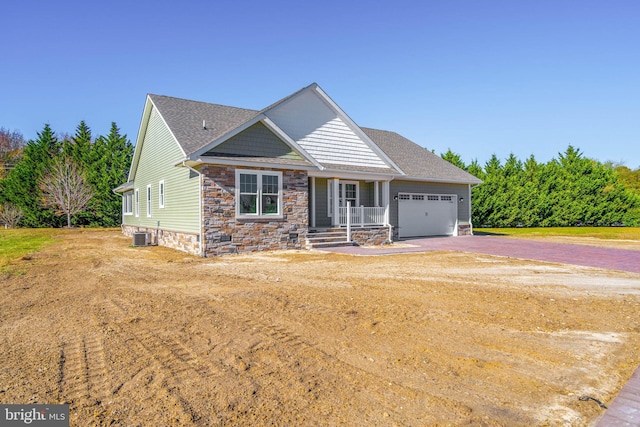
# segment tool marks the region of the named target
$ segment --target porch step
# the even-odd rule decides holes
[[[329,230],[312,230],[307,234],[306,245],[307,249],[327,247],[353,246],[353,242],[348,242],[346,230],[336,229],[331,229]]]

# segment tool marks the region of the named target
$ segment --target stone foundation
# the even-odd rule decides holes
[[[200,248],[199,237],[197,234],[180,232],[170,230],[142,227],[143,226],[123,225],[122,227],[122,231],[125,236],[132,238],[135,232],[142,232],[149,233],[151,237],[150,241],[152,245],[157,245],[164,246],[175,249],[194,255],[200,255]]]
[[[458,227],[458,236],[468,236],[473,234],[471,224],[465,223],[467,224],[459,224]]]
[[[282,218],[273,219],[263,218],[250,219],[236,218],[235,191],[235,167],[231,166],[203,165],[201,170],[203,182],[203,205],[202,209],[203,231],[205,247],[204,256],[213,256],[232,253],[288,249],[303,249],[308,229],[308,177],[305,171],[282,170],[283,187],[282,202]]]
[[[370,246],[381,245],[389,243],[389,227],[351,227],[351,240],[361,246]]]

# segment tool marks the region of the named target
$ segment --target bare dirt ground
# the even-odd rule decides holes
[[[77,231],[64,233],[42,252],[14,261],[0,282],[0,403],[70,403],[71,425],[147,426],[272,425],[424,426],[431,425],[515,426],[550,425],[590,426],[604,412],[595,402],[578,400],[584,394],[609,403],[640,363],[640,275],[587,268],[450,252],[365,257],[313,252],[283,252],[201,259],[161,247],[135,248],[116,231]]]

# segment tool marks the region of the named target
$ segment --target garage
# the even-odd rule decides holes
[[[398,236],[401,238],[427,236],[432,236],[455,235],[457,228],[457,196],[449,194],[398,193]]]

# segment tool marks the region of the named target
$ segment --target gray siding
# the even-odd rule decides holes
[[[134,199],[134,215],[124,216],[124,224],[195,233],[200,233],[200,225],[199,202],[200,194],[199,175],[191,176],[190,169],[173,166],[174,162],[183,156],[182,152],[159,114],[154,108],[151,113],[144,139],[142,143],[139,160],[134,179],[134,189],[138,189],[140,198],[139,205],[139,216],[135,216],[136,204]],[[164,209],[159,207],[159,183],[164,179],[165,193]],[[151,185],[152,194],[151,207],[151,217],[147,216],[147,208],[146,197],[147,185]]]
[[[327,202],[328,198],[327,191],[327,178],[315,178],[315,184],[316,194],[314,195],[315,199],[316,219],[316,227],[327,227],[331,226],[331,219],[328,215],[328,209]]]
[[[219,154],[230,155],[258,157],[280,158],[300,160],[303,158],[294,151],[278,137],[274,134],[262,123],[258,122],[203,155],[207,156]]]
[[[458,201],[463,198],[463,202],[458,202],[458,221],[461,223],[468,223],[470,219],[469,216],[469,202],[468,185],[436,183],[430,183],[410,181],[393,180],[390,184],[390,223],[394,226],[398,227],[398,201],[394,199],[397,194],[402,192],[413,193],[446,194],[452,194],[457,195]]]
[[[327,186],[328,179],[324,178],[316,178],[316,194],[311,197],[315,197],[316,221],[316,227],[330,227],[332,220],[328,215],[328,184]],[[371,207],[374,206],[374,183],[372,182],[359,181],[359,196],[360,205],[367,207]],[[379,190],[381,190],[382,184],[381,182],[379,185]],[[379,201],[381,204],[382,198],[380,197]]]

